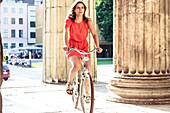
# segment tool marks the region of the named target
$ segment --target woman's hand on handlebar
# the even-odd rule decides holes
[[[98,47],[97,53],[100,53],[104,50],[102,48]]]
[[[68,52],[68,48],[69,49],[67,45],[64,45],[63,48],[64,51]]]

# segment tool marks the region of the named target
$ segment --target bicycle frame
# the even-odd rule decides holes
[[[83,54],[83,58],[82,56],[83,63],[82,61],[83,67],[84,67],[86,61],[90,60],[88,59],[90,58],[84,56],[98,50],[98,48],[96,47],[92,50],[88,52],[82,52],[79,50],[73,47],[71,47],[70,46],[69,51],[73,50],[79,52],[77,53]]]
[[[85,65],[86,62],[90,60],[89,59],[88,57],[85,57],[85,55],[90,54],[93,52],[98,50],[98,48],[96,47],[92,50],[88,52],[83,52],[85,51],[81,52],[81,51],[77,49],[72,46],[72,47],[69,48],[69,51],[73,50],[79,52],[77,53],[83,54],[82,61],[83,59],[82,66],[83,66],[82,73],[83,71],[86,75],[87,71],[89,72],[89,70],[86,70]]]
[[[97,48],[94,49],[94,50],[87,52],[82,52],[77,49],[73,47],[72,47],[68,49],[70,50],[69,51],[72,49],[78,52],[78,53],[83,54],[82,61],[83,59],[82,66],[82,72],[81,77],[80,77],[76,75],[77,77],[76,76],[77,80],[76,81],[78,82],[75,89],[72,90],[75,90],[75,94],[73,94],[73,100],[75,103],[75,108],[77,108],[79,96],[81,95],[81,97],[80,97],[82,101],[82,98],[87,97],[85,96],[82,97],[83,94],[82,89],[83,84],[86,79],[90,79],[92,81],[91,79],[89,70],[86,69],[85,64],[88,60],[89,62],[89,58],[84,56],[87,54],[89,54],[99,49]],[[83,102],[82,108],[84,112],[84,107],[83,109],[84,104]],[[93,106],[92,109],[90,108],[91,111],[89,112],[91,113],[92,110],[93,112]],[[94,88],[93,88],[93,92],[94,92]],[[92,86],[93,87],[93,84]],[[82,102],[81,103],[82,105]]]

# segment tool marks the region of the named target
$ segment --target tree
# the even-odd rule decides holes
[[[113,0],[97,0],[96,3],[96,8],[97,24],[98,26],[100,31],[100,35],[102,35],[107,42],[112,42],[113,40]]]

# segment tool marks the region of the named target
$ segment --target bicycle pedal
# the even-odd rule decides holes
[[[85,101],[86,103],[90,103],[91,99],[91,97],[90,96],[86,96]]]
[[[85,100],[86,103],[89,104],[91,100]]]

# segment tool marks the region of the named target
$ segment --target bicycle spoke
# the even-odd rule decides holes
[[[81,92],[81,101],[82,109],[84,113],[92,113],[93,112],[94,98],[94,92],[93,83],[89,74],[87,77],[86,76],[83,82],[82,81]]]

